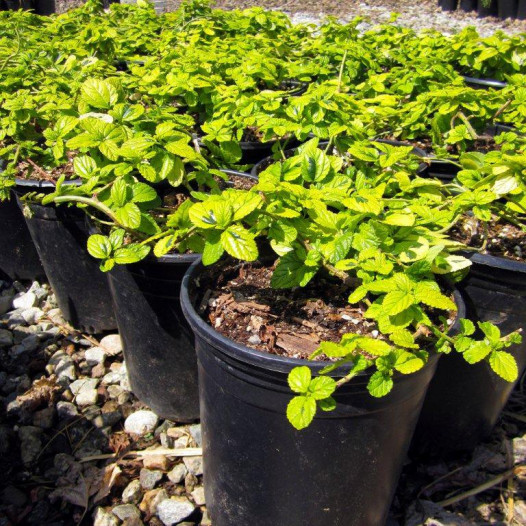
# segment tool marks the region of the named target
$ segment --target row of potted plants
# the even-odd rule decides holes
[[[202,420],[207,504],[215,524],[381,524],[385,519],[403,460],[418,423],[412,451],[469,449],[490,431],[526,362],[520,335],[524,264],[525,97],[522,36],[480,39],[472,29],[450,38],[432,32],[418,34],[391,24],[360,34],[359,19],[345,26],[330,19],[318,29],[308,25],[293,26],[285,15],[256,9],[239,12],[214,11],[208,3],[192,1],[174,13],[157,17],[149,4],[113,5],[107,14],[96,1],[64,15],[45,19],[26,13],[1,14],[7,32],[0,42],[2,196],[15,196],[66,319],[89,333],[119,328],[133,391],[159,414],[178,421]],[[32,245],[14,237],[0,267],[17,278],[30,278],[42,273]],[[481,74],[493,79],[493,89],[473,89],[488,84],[471,78]],[[10,200],[0,210],[7,215],[19,211]],[[243,171],[267,155],[250,176]],[[22,227],[22,216],[10,216],[11,223]],[[319,499],[308,498],[314,486]]]
[[[497,16],[502,19],[511,18],[516,18],[522,20],[526,19],[526,2],[523,0],[439,0],[438,4],[443,10],[450,11],[461,10],[466,12],[477,11],[478,15],[482,17],[491,16]]]

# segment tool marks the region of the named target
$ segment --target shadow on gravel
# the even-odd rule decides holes
[[[122,348],[118,334],[108,335],[100,340],[77,333],[64,322],[49,286],[36,283],[25,285],[0,281],[0,526],[28,525],[53,526],[78,524],[100,526],[139,525],[162,526],[161,515],[169,522],[176,512],[189,524],[203,524],[204,499],[201,481],[202,465],[200,456],[176,457],[165,452],[173,448],[183,449],[200,447],[200,426],[180,426],[168,421],[161,421],[131,394],[122,355]],[[164,454],[157,454],[156,448],[164,448]]]

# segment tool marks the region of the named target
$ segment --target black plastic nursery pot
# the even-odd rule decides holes
[[[341,388],[336,396],[338,407],[334,412],[319,413],[307,429],[298,432],[288,423],[285,413],[291,394],[286,377],[293,367],[307,364],[317,373],[325,364],[267,354],[236,343],[219,334],[201,318],[198,312],[206,287],[202,263],[195,262],[183,279],[181,298],[183,311],[196,335],[204,463],[204,483],[208,513],[215,526],[255,524],[259,526],[381,526],[385,521],[410,439],[429,383],[437,363],[437,355],[432,356],[427,366],[415,374],[397,377],[392,392],[384,398],[375,399],[366,391],[367,375],[359,376]]]
[[[438,0],[438,4],[440,8],[446,11],[455,11],[457,8],[457,1],[459,0]]]
[[[56,12],[56,0],[35,0],[35,10],[36,14],[43,15],[50,15]]]
[[[498,6],[498,14],[499,18],[503,19],[510,18],[516,18],[518,4],[517,0],[498,0],[497,4]]]
[[[45,273],[22,213],[16,202],[15,196],[9,199],[0,203],[0,277],[5,276],[12,280],[41,280],[45,279]]]
[[[437,159],[431,158],[426,161],[428,165],[423,173],[424,177],[437,178],[446,183],[451,182],[456,176],[461,169],[458,165],[453,163],[447,159]]]
[[[132,392],[160,416],[176,422],[190,422],[199,419],[199,402],[197,380],[197,365],[194,334],[182,313],[180,302],[181,281],[186,271],[200,256],[194,254],[169,254],[159,258],[151,256],[140,262],[128,265],[116,265],[108,274],[117,323],[123,344],[123,350]],[[247,174],[231,170],[221,170],[230,176],[252,178]]]
[[[88,254],[86,247],[88,228],[85,214],[81,210],[64,205],[56,207],[51,205],[43,206],[38,204],[22,202],[19,198],[26,193],[35,191],[42,192],[50,191],[54,186],[48,182],[19,179],[16,190],[18,203],[21,208],[28,207],[31,217],[25,216],[26,223],[50,284],[53,289],[59,306],[65,319],[74,327],[91,334],[101,333],[117,329],[106,275],[101,272],[97,261]],[[79,184],[75,180],[64,184]]]
[[[308,90],[309,84],[295,79],[286,79],[280,84],[279,88],[286,91],[289,97],[294,97],[299,96],[303,94]]]
[[[267,168],[276,161],[272,155],[269,155],[262,159],[252,167],[250,174],[254,177],[256,177]],[[399,141],[386,139],[379,139],[374,142],[385,143],[394,146],[408,146],[410,144]],[[420,157],[426,157],[426,152],[422,149],[414,146],[412,153]],[[293,156],[295,149],[291,148],[284,151],[284,156]],[[326,148],[329,143],[325,140],[318,143],[318,148],[322,149]]]
[[[267,157],[272,156],[272,148],[279,140],[273,140],[268,142],[253,142],[243,141],[239,143],[242,153],[242,157],[238,164],[256,164]],[[281,140],[282,146],[288,148],[294,147],[299,144],[296,138],[291,138],[287,140]]]
[[[477,11],[479,17],[494,16],[498,16],[498,9],[497,0],[491,0],[490,6],[486,7],[483,4],[483,0],[478,0]]]
[[[412,449],[418,452],[441,454],[470,451],[481,441],[488,438],[516,383],[507,382],[496,375],[485,361],[471,365],[455,352],[441,359],[428,391],[417,428]],[[498,257],[479,254],[468,255],[473,263],[468,277],[460,283],[459,287],[466,303],[468,318],[474,321],[490,321],[498,326],[503,335],[526,326],[526,264]],[[509,348],[519,364],[519,377],[526,368],[526,341]]]
[[[473,11],[477,9],[477,0],[460,0],[459,5],[459,9],[464,11],[467,12]]]
[[[441,159],[429,157],[425,161],[427,165],[423,176],[437,178],[447,182],[451,182],[462,168],[456,162],[451,159]],[[502,133],[511,132],[517,132],[517,129],[511,126],[504,124],[498,123],[494,125],[488,126],[486,130],[486,134],[494,137]]]
[[[123,352],[132,391],[140,400],[148,405],[157,414],[172,421],[189,422],[199,418],[199,405],[197,381],[197,364],[194,346],[194,336],[181,311],[180,302],[181,281],[187,269],[199,256],[192,254],[182,255],[174,254],[157,258],[151,257],[138,263],[124,266],[117,265],[109,273],[109,281],[117,322],[123,345]]]

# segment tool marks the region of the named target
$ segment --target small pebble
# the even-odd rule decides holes
[[[138,503],[141,498],[142,492],[140,481],[137,478],[127,485],[122,494],[122,500],[124,504],[130,503],[134,503],[134,504]]]
[[[93,347],[86,350],[85,353],[85,359],[88,365],[93,366],[101,364],[105,361],[106,357],[104,350],[99,347]]]
[[[139,509],[133,504],[122,504],[112,508],[112,513],[120,519],[124,520],[128,518],[135,517],[140,518],[141,516]]]
[[[148,456],[144,457],[143,462],[143,467],[152,470],[157,470],[166,471],[168,467],[168,460],[166,456],[162,455],[154,455],[152,456]]]
[[[153,489],[156,485],[163,477],[163,472],[158,470],[150,470],[143,467],[140,472],[140,484],[143,489],[149,490]]]
[[[184,463],[180,463],[175,466],[172,470],[168,472],[167,476],[170,481],[175,484],[180,484],[184,479],[188,471]]]
[[[191,495],[196,505],[199,506],[205,505],[205,499],[204,488],[201,486],[197,486],[191,493]]]
[[[203,471],[202,458],[200,455],[195,457],[184,457],[183,461],[186,467],[190,473],[197,476],[202,475]]]
[[[93,518],[93,526],[118,526],[120,521],[116,516],[102,508],[103,507],[98,507],[95,511]]]
[[[158,516],[165,526],[172,526],[179,523],[188,517],[193,513],[195,507],[186,497],[173,497],[163,501],[159,504],[157,512]]]
[[[143,435],[154,431],[159,420],[157,415],[151,411],[145,410],[140,410],[133,413],[126,419],[124,426],[126,432],[129,433],[139,435]]]
[[[78,416],[78,411],[76,406],[72,403],[65,401],[59,401],[56,406],[57,410],[58,417],[61,419],[69,419]]]
[[[122,352],[122,344],[120,336],[118,334],[106,335],[101,341],[100,339],[100,346],[103,350],[108,356],[116,356]]]
[[[26,293],[20,293],[15,296],[12,303],[13,309],[19,309],[26,310],[37,305],[38,301],[36,295],[32,292],[28,292]]]
[[[31,308],[24,310],[21,314],[24,319],[28,325],[30,325],[34,324],[38,321],[44,316],[44,312],[40,309],[36,307],[31,307]]]

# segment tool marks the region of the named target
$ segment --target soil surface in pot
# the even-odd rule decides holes
[[[461,224],[452,229],[451,234],[454,240],[459,241],[468,246],[479,248],[483,246],[484,242],[484,238],[487,237],[487,241],[485,249],[482,253],[489,255],[498,256],[517,261],[524,261],[526,254],[526,233],[516,226],[502,221],[493,220],[488,223],[488,231],[486,236],[482,222],[473,217],[467,217]]]
[[[488,134],[479,135],[478,139],[468,144],[466,151],[473,152],[487,153],[493,151],[500,150],[502,145],[495,143],[495,137]],[[434,154],[434,147],[438,146],[434,144],[429,137],[406,141],[415,147],[423,150],[429,154]],[[462,153],[456,145],[450,144],[445,146],[446,152],[451,155],[458,155]],[[393,140],[401,140],[398,138],[393,136],[389,136],[388,139]]]
[[[73,155],[71,155],[68,162],[66,164],[56,167],[50,169],[41,167],[31,159],[29,159],[20,162],[17,166],[17,176],[22,179],[42,181],[48,181],[54,183],[62,176],[66,176],[66,179],[70,179],[76,177],[73,166]]]
[[[249,190],[257,184],[257,180],[248,177],[244,177],[239,175],[228,175],[228,182],[218,177],[216,179],[218,183],[221,190],[227,189],[231,184],[234,189],[243,190]]]
[[[366,308],[362,305],[350,305],[347,300],[352,288],[329,276],[325,277],[320,273],[308,286],[289,289],[271,289],[271,277],[275,266],[230,263],[223,266],[218,276],[210,271],[210,291],[203,296],[208,302],[203,305],[206,320],[222,335],[246,346],[273,354],[294,358],[308,359],[322,341],[339,342],[344,333],[353,333],[377,337],[379,333],[375,322],[364,318]],[[328,360],[323,355],[315,360]],[[432,318],[434,313],[428,312]]]

